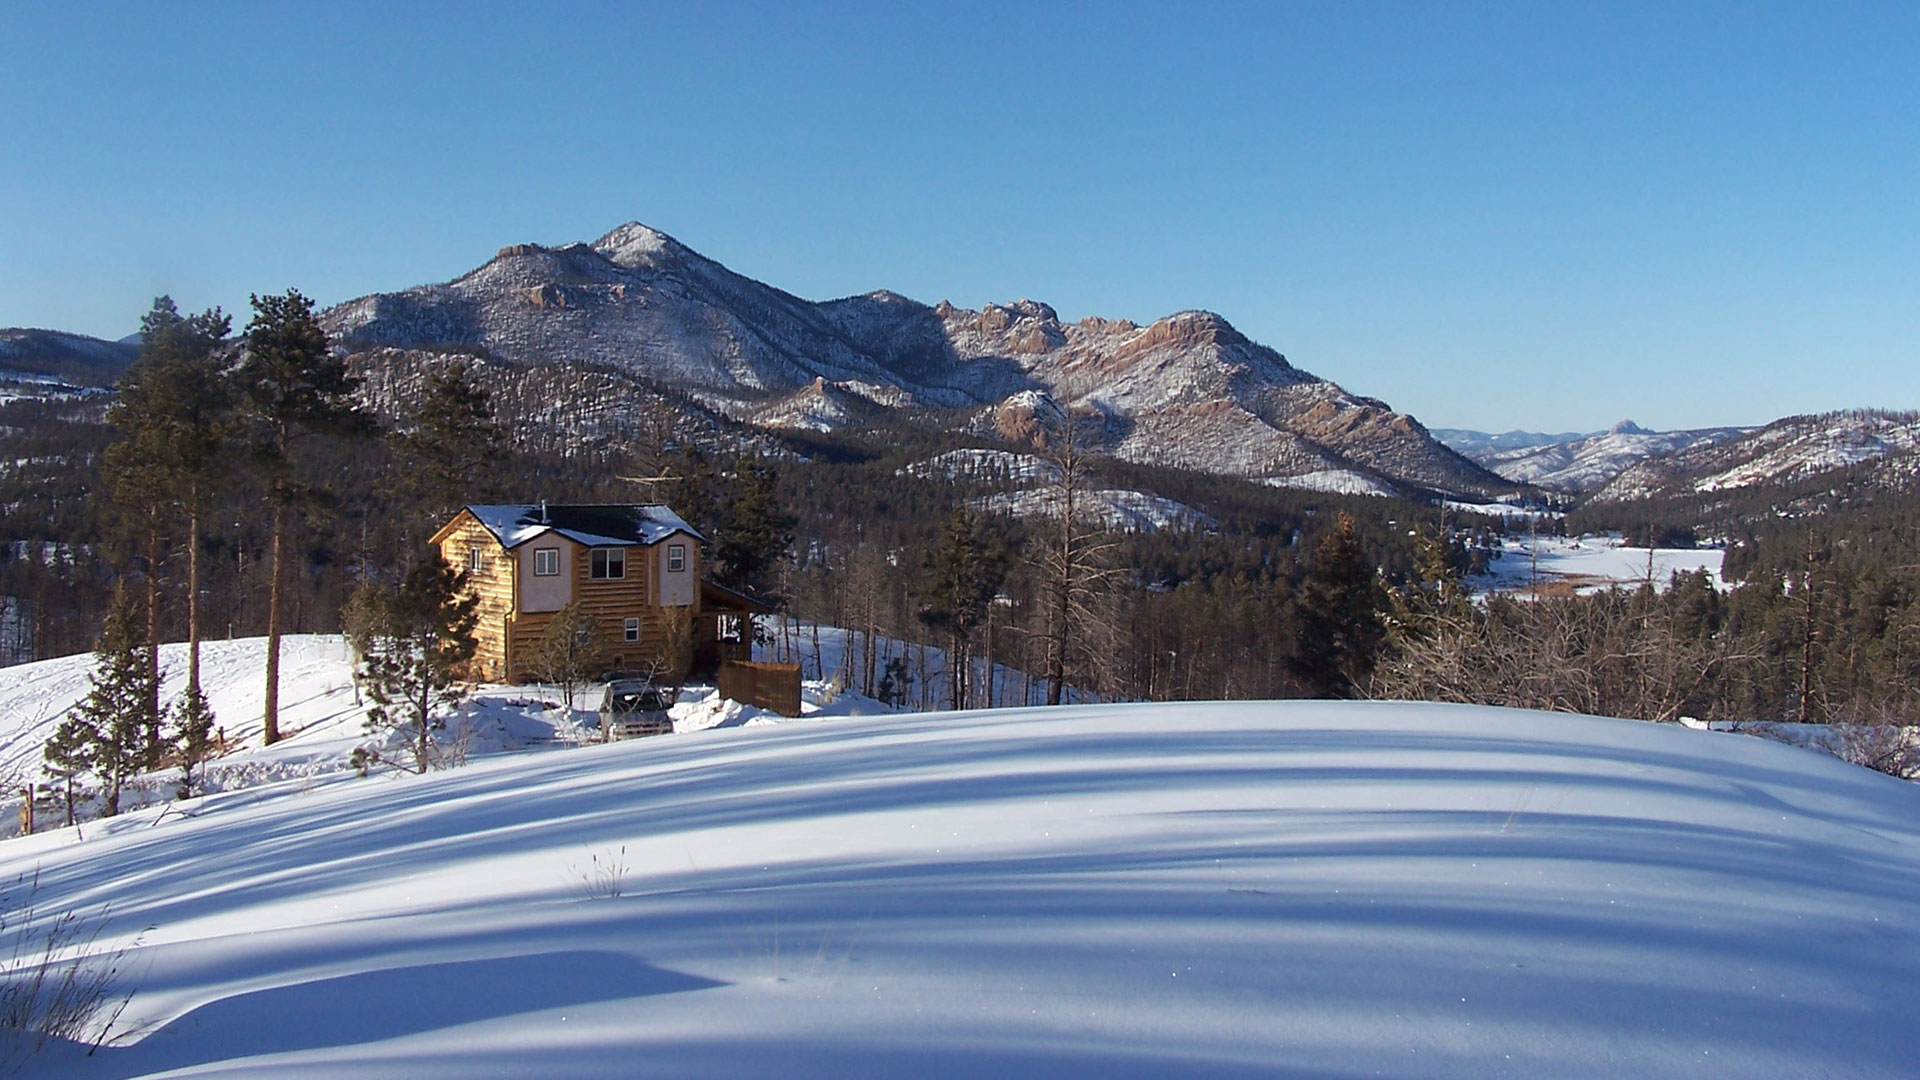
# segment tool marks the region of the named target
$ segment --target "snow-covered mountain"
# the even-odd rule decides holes
[[[1735,438],[1704,443],[1662,457],[1650,458],[1626,469],[1593,495],[1594,501],[1623,501],[1652,497],[1728,491],[1773,482],[1793,482],[1852,467],[1865,466],[1890,485],[1904,483],[1920,471],[1920,413],[1858,410],[1785,418]]]
[[[138,355],[138,343],[117,342],[57,331],[26,328],[0,328],[0,379],[23,384],[55,380],[70,387],[109,387]]]
[[[1752,430],[1747,428],[1714,428],[1662,432],[1650,431],[1627,420],[1617,424],[1607,431],[1570,437],[1540,436],[1544,441],[1521,446],[1500,446],[1523,432],[1491,437],[1470,431],[1458,440],[1447,440],[1465,454],[1507,479],[1567,493],[1580,493],[1599,488],[1632,465],[1654,457],[1727,441]]]
[[[509,246],[483,266],[453,281],[351,300],[322,314],[327,329],[349,349],[468,347],[520,367],[593,365],[684,393],[732,417],[761,425],[818,429],[857,425],[912,407],[931,422],[1003,431],[1032,420],[1031,402],[1105,416],[1111,453],[1123,459],[1262,479],[1346,471],[1389,488],[1491,494],[1516,486],[1438,444],[1414,418],[1293,367],[1280,353],[1248,340],[1216,313],[1187,311],[1145,325],[1094,318],[1063,324],[1051,306],[1028,300],[970,310],[942,302],[931,307],[886,290],[817,304],[733,272],[658,231],[629,222],[591,244]]]

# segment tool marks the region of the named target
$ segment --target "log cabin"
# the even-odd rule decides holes
[[[479,599],[473,676],[491,681],[526,682],[540,677],[535,660],[540,639],[562,608],[573,601],[595,622],[604,672],[645,667],[674,645],[691,650],[693,668],[714,667],[726,659],[751,659],[752,618],[769,610],[751,598],[700,580],[700,534],[664,505],[467,505],[431,539],[449,565],[465,574],[465,588]]]

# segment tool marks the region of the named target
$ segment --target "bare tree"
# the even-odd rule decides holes
[[[604,646],[596,621],[575,601],[564,605],[546,627],[535,645],[531,659],[532,671],[543,681],[557,684],[561,690],[565,707],[570,715],[573,709],[578,685],[598,669],[604,658]]]
[[[1111,590],[1119,575],[1111,564],[1115,545],[1102,529],[1090,503],[1093,429],[1098,417],[1063,416],[1045,425],[1041,456],[1051,467],[1050,486],[1045,489],[1049,511],[1055,515],[1043,537],[1036,569],[1040,584],[1042,625],[1038,630],[1045,643],[1043,665],[1047,705],[1060,705],[1069,673],[1095,666],[1113,653],[1096,640],[1112,630]]]

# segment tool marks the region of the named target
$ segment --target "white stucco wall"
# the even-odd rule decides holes
[[[580,547],[568,540],[550,534],[524,544],[515,552],[518,559],[519,608],[521,612],[557,612],[572,599],[572,586],[576,570],[574,560],[579,557]],[[537,576],[535,572],[535,550],[559,548],[559,574],[555,576]]]

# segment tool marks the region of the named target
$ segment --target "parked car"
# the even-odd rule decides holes
[[[667,711],[673,703],[672,691],[643,678],[615,678],[607,683],[599,710],[599,726],[609,740],[672,733],[672,723]]]

